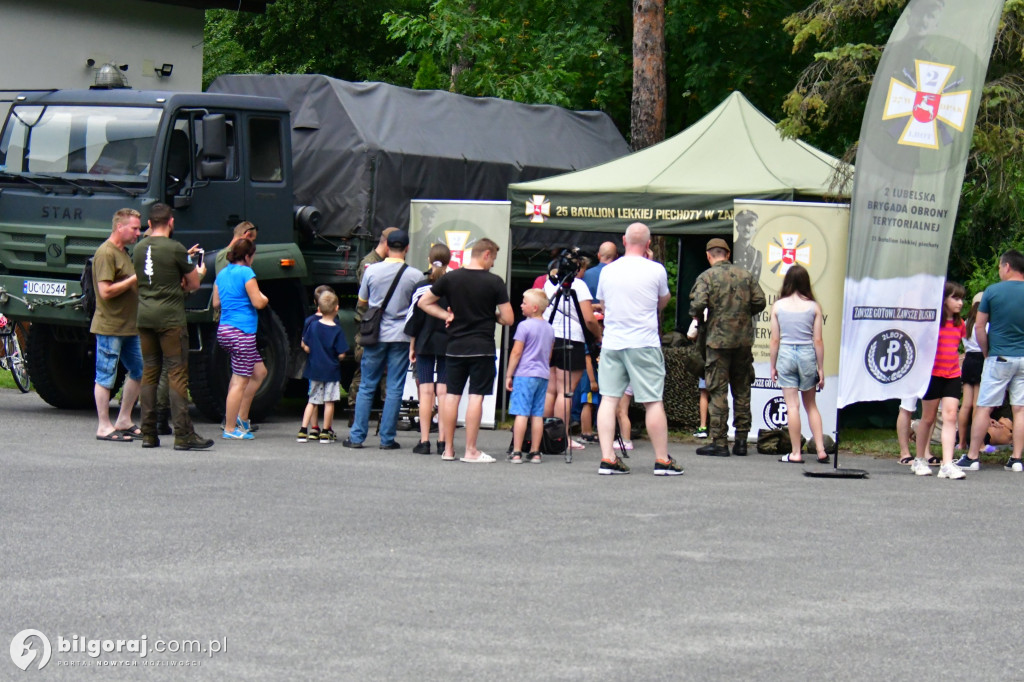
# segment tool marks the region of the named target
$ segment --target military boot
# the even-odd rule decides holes
[[[720,444],[715,442],[696,448],[696,455],[719,457],[728,457],[730,454],[727,444]]]
[[[744,431],[745,432],[736,431],[732,452],[733,456],[747,456],[748,432]]]
[[[170,409],[157,409],[157,435],[172,435],[172,430],[169,423],[170,417]]]

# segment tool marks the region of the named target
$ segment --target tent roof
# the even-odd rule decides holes
[[[839,160],[803,142],[781,138],[773,122],[758,110],[740,92],[733,92],[727,99],[689,128],[658,144],[624,157],[588,169],[528,183],[513,184],[510,189],[548,193],[561,191],[696,194],[744,196],[783,193],[816,196],[829,195],[830,178]]]

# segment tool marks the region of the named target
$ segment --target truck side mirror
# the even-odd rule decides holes
[[[203,117],[202,122],[203,143],[202,156],[200,160],[200,175],[205,179],[225,179],[227,174],[227,134],[226,117],[222,114],[210,114]]]

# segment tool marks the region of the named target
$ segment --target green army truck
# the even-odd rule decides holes
[[[231,366],[215,341],[216,324],[211,307],[214,253],[228,244],[234,225],[247,219],[259,227],[254,271],[271,304],[259,316],[258,344],[269,373],[253,404],[254,419],[271,413],[289,379],[300,378],[305,359],[299,343],[303,321],[312,309],[311,290],[322,283],[333,286],[340,295],[350,340],[358,264],[387,225],[407,226],[410,198],[503,199],[508,184],[604,162],[626,152],[625,142],[606,116],[435,92],[424,93],[379,83],[349,83],[320,76],[231,76],[218,79],[206,93],[139,91],[122,88],[28,91],[2,98],[0,114],[8,110],[0,137],[0,311],[13,320],[31,322],[27,354],[31,379],[43,400],[61,409],[93,406],[94,350],[80,284],[83,266],[110,233],[112,216],[119,208],[136,208],[145,217],[153,203],[166,202],[175,210],[175,237],[187,247],[197,243],[205,250],[210,272],[186,301],[190,338],[190,391],[197,408],[212,421],[222,418]]]

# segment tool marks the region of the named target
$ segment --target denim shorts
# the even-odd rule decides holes
[[[513,389],[510,400],[509,413],[517,416],[544,417],[545,399],[549,379],[534,377],[513,377]]]
[[[129,378],[140,381],[143,373],[143,364],[140,341],[138,336],[113,336],[96,334],[95,383],[108,389],[112,389],[115,385],[118,361],[125,367]]]
[[[1009,388],[1011,405],[1016,406],[1024,405],[1024,357],[990,356],[984,362],[978,400],[978,405],[985,407],[998,407],[1002,405],[1006,390]]]
[[[812,344],[797,345],[781,343],[776,364],[779,388],[797,388],[801,391],[807,391],[815,388],[818,381],[815,349]]]

